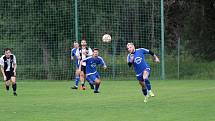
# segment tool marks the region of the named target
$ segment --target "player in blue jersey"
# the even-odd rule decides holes
[[[71,51],[71,60],[75,60],[76,61],[75,64],[76,69],[75,74],[75,84],[72,88],[71,86],[71,89],[78,89],[78,84],[80,79],[78,70],[79,68],[79,61],[76,55],[76,50],[79,49],[79,46],[78,42],[74,41],[72,50]]]
[[[80,65],[84,62],[86,62],[86,77],[87,75],[86,79],[90,84],[95,85],[94,92],[95,93],[99,93],[99,87],[101,82],[99,73],[97,71],[96,66],[99,65],[103,67],[105,70],[107,67],[102,57],[99,56],[99,50],[98,48],[94,48],[93,51],[93,55],[82,60],[80,64]],[[81,69],[81,65],[79,68],[79,72]]]
[[[127,57],[127,61],[129,66],[133,65],[136,75],[138,81],[139,79],[139,84],[141,85],[142,89],[142,91],[145,97],[144,102],[147,102],[148,92],[150,96],[154,96],[153,92],[151,90],[151,86],[149,80],[150,73],[151,69],[150,67],[145,60],[144,56],[145,54],[149,54],[153,56],[154,57],[154,61],[158,63],[161,61],[159,59],[151,50],[143,48],[135,49],[135,47],[133,43],[128,43],[127,45],[127,49],[129,53]]]

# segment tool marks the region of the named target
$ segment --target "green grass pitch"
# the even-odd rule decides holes
[[[101,93],[99,94],[94,94],[92,90],[89,89],[85,91],[77,90],[71,90],[69,87],[75,82],[65,82],[67,81],[59,82],[31,82],[26,81],[18,82],[18,96],[14,97],[12,94],[12,89],[8,94],[5,90],[3,83],[1,81],[0,96],[0,121],[215,121],[215,80],[167,80],[169,81],[161,80],[151,81],[156,97],[150,98],[147,103],[142,102],[144,99],[137,81],[103,81],[100,89]]]

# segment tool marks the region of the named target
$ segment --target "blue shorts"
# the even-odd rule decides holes
[[[90,84],[91,82],[91,84],[95,82],[95,80],[100,78],[99,74],[98,73],[97,71],[95,74],[87,75],[86,79]]]
[[[150,74],[149,75],[148,78],[150,75],[151,69],[150,68],[146,68],[145,70],[144,68],[144,71],[136,77],[138,81],[143,81],[144,80],[143,77],[143,72],[146,71]]]

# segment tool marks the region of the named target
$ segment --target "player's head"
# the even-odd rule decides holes
[[[73,47],[76,48],[80,47],[79,46],[79,43],[76,41],[73,42]]]
[[[6,48],[4,49],[4,53],[6,57],[6,58],[10,58],[11,53],[11,49],[10,48]]]
[[[86,47],[87,45],[87,43],[85,39],[82,39],[81,44],[81,46]]]
[[[99,55],[99,49],[98,48],[94,48],[93,51],[93,56],[96,57]]]
[[[129,53],[133,53],[135,51],[135,47],[133,43],[127,43],[127,51],[128,49]]]

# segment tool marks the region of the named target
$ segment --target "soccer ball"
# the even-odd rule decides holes
[[[110,42],[111,40],[111,36],[108,34],[104,34],[102,38],[102,41],[105,42]]]

